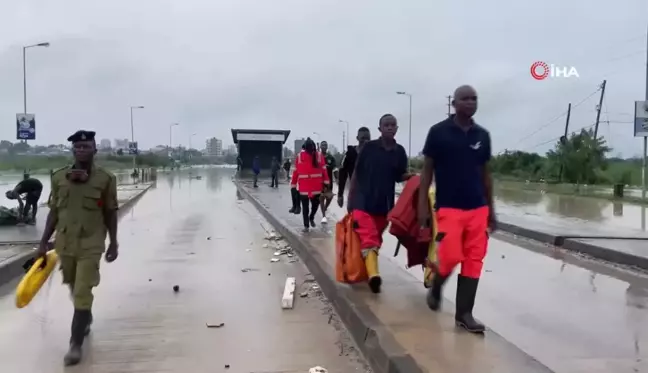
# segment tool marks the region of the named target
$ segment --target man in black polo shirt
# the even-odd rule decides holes
[[[339,172],[339,181],[338,196],[337,200],[339,207],[343,207],[344,203],[344,193],[347,180],[352,179],[353,173],[359,152],[366,143],[371,140],[370,132],[367,127],[360,127],[356,138],[358,142],[358,146],[349,146],[343,158]]]
[[[11,200],[17,200],[19,204],[21,222],[33,225],[35,224],[38,207],[38,203],[43,189],[42,183],[37,179],[31,178],[29,174],[25,173],[23,180],[18,183],[14,188],[15,189],[6,192],[6,197]],[[24,200],[25,200],[24,207],[20,195],[25,195]],[[30,215],[30,210],[31,212],[31,218]]]
[[[489,132],[474,122],[472,118],[477,109],[477,93],[471,86],[462,86],[455,90],[453,104],[456,114],[430,128],[423,151],[425,157],[423,173],[421,179],[421,190],[429,189],[434,175],[436,183],[436,208],[438,253],[437,271],[427,297],[428,304],[431,309],[436,310],[440,308],[443,285],[456,265],[461,263],[461,272],[458,277],[455,320],[457,325],[471,332],[479,333],[484,331],[485,327],[474,319],[472,313],[477,289],[487,248],[489,230],[495,229],[496,223],[493,206],[491,177],[488,167],[488,163],[491,157],[491,144]],[[419,193],[419,224],[426,228],[430,223],[428,193]]]
[[[379,121],[380,138],[366,143],[359,155],[351,183],[348,203],[354,222],[355,230],[359,237],[363,256],[369,277],[369,285],[373,293],[379,293],[382,281],[378,271],[378,251],[382,244],[382,235],[387,226],[387,215],[394,205],[395,195],[395,183],[407,180],[410,176],[407,172],[408,162],[407,155],[403,147],[394,140],[398,128],[396,118],[390,114],[386,114]]]

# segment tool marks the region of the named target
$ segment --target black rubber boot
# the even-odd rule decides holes
[[[426,301],[428,306],[431,310],[436,311],[440,309],[442,300],[442,292],[444,284],[447,280],[448,276],[442,276],[438,274],[434,274],[434,277],[432,281],[432,285],[429,289],[426,297]]]
[[[472,313],[474,305],[479,279],[470,278],[459,275],[458,280],[456,299],[456,310],[455,319],[456,325],[472,333],[483,333],[485,330],[485,326],[474,319]]]
[[[82,360],[82,347],[85,336],[86,330],[89,330],[89,325],[92,318],[90,310],[75,310],[71,328],[71,336],[69,349],[64,358],[64,366],[71,366],[76,365]]]

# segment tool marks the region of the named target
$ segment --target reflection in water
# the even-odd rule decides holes
[[[575,216],[579,218],[587,220],[600,221],[604,220],[602,211],[610,202],[594,199],[590,199],[576,198],[569,196],[550,194],[545,194],[545,196],[548,200],[547,208],[547,212],[564,216]]]
[[[596,277],[597,273],[593,271],[590,272],[590,277],[589,282],[592,289],[592,292],[595,293],[597,292],[597,288],[594,282],[594,281]]]
[[[618,217],[623,216],[623,203],[617,202],[613,202],[613,215]]]
[[[640,309],[645,309],[648,304],[648,288],[635,284],[631,283],[626,291],[626,304],[629,306]]]
[[[217,174],[218,173],[211,171],[213,172],[208,172],[207,179],[207,187],[211,190],[216,191],[220,191],[222,187],[222,177]]]
[[[498,189],[496,193],[498,199],[505,203],[517,205],[524,205],[533,204],[533,205],[541,203],[543,196],[541,193],[531,192],[519,189]]]

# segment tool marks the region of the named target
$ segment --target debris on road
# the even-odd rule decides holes
[[[211,240],[211,237],[209,236],[208,235],[207,240]]]
[[[246,249],[246,252],[250,252],[253,250],[251,249]]]
[[[226,324],[224,323],[212,324],[206,323],[206,327],[209,328],[220,328],[224,326]]]
[[[267,248],[270,246],[267,244],[263,244],[262,246],[263,248]]]
[[[178,291],[179,293],[179,287],[178,285],[174,285],[173,287],[173,291],[177,293]]]
[[[292,309],[294,305],[294,294],[296,287],[296,279],[293,277],[288,277],[286,280],[284,291],[282,298],[282,309]]]
[[[276,258],[272,258],[270,261],[274,263],[281,261],[280,260]]]
[[[328,373],[328,372],[325,368],[318,366],[314,367],[309,369],[309,373]]]
[[[271,241],[278,241],[283,239],[282,237],[274,232],[270,232],[265,238],[266,240]]]
[[[254,271],[259,271],[259,269],[253,268],[245,268],[241,269],[242,270],[240,271],[244,273]]]
[[[309,295],[308,291],[302,291],[304,292],[300,293],[300,297],[303,298],[307,297]]]

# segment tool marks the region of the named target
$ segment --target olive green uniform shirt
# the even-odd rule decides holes
[[[84,183],[72,182],[66,177],[71,166],[65,167],[53,173],[51,179],[51,190],[48,204],[51,212],[57,215],[56,236],[56,250],[59,255],[80,257],[100,254],[105,251],[105,245],[107,230],[105,219],[105,211],[118,209],[117,194],[117,184],[115,175],[109,171],[97,165],[93,165],[88,180]]]

